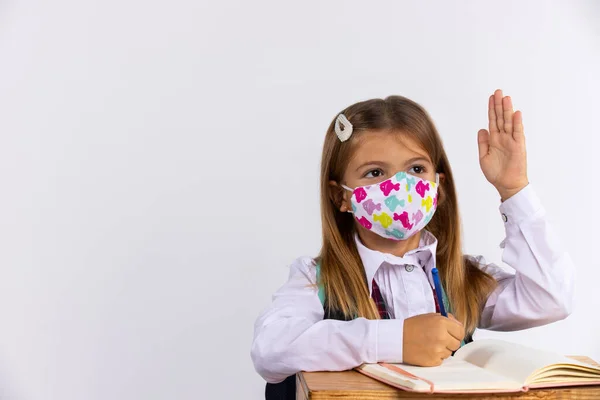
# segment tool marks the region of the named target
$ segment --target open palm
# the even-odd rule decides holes
[[[525,140],[522,121],[522,115],[520,111],[513,112],[512,100],[509,96],[503,97],[502,91],[498,89],[489,99],[488,115],[489,119],[489,132],[484,129],[479,130],[478,135],[479,157],[481,169],[488,181],[495,186],[504,200],[516,193],[528,184]]]

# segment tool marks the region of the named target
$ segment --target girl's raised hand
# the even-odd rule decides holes
[[[498,89],[489,99],[488,115],[489,119],[489,132],[482,128],[478,133],[479,159],[481,168],[486,178],[498,191],[503,201],[507,199],[518,192],[528,184],[525,141],[522,119],[522,115],[520,111],[513,112],[512,100],[509,96],[503,97],[502,91]]]

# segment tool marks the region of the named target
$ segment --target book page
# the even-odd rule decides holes
[[[505,376],[495,374],[491,371],[480,368],[467,362],[451,357],[443,361],[442,365],[434,367],[420,367],[403,364],[390,364],[406,371],[414,375],[425,379],[434,383],[436,391],[466,391],[489,390],[512,390],[516,391],[521,390],[523,385],[519,382],[505,377]]]
[[[528,379],[538,371],[554,364],[560,364],[563,369],[565,364],[570,364],[574,366],[583,366],[593,371],[593,367],[575,360],[568,358],[557,353],[535,349],[518,344],[492,339],[486,339],[472,342],[461,348],[455,353],[454,357],[458,360],[462,360],[513,380],[520,382],[524,386],[529,383]]]
[[[600,379],[600,374],[597,372],[588,372],[584,370],[579,370],[571,368],[557,367],[553,368],[542,369],[540,373],[535,374],[535,382],[538,383],[544,379],[550,378],[555,379],[561,377],[563,381],[568,379],[569,377],[592,378],[596,379],[596,380]]]

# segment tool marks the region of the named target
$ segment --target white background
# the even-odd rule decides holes
[[[0,399],[261,399],[265,384],[254,371],[249,355],[255,318],[287,276],[287,267],[297,256],[317,254],[320,244],[318,193],[319,156],[325,131],[332,118],[349,103],[398,93],[419,102],[430,112],[442,136],[456,177],[465,239],[465,251],[499,263],[504,229],[497,209],[500,199],[479,170],[476,141],[477,129],[487,127],[487,99],[494,89],[502,88],[523,112],[529,163],[529,177],[578,267],[576,310],[567,320],[538,329],[495,336],[564,353],[588,355],[600,360],[598,189],[600,61],[600,3],[594,1],[412,2],[303,1],[294,4],[278,1],[28,1],[0,1]]]

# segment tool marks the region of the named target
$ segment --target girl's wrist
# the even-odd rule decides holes
[[[508,189],[506,188],[497,188],[499,194],[501,198],[501,202],[505,201],[520,191],[530,183],[526,180],[525,182],[513,188]]]

